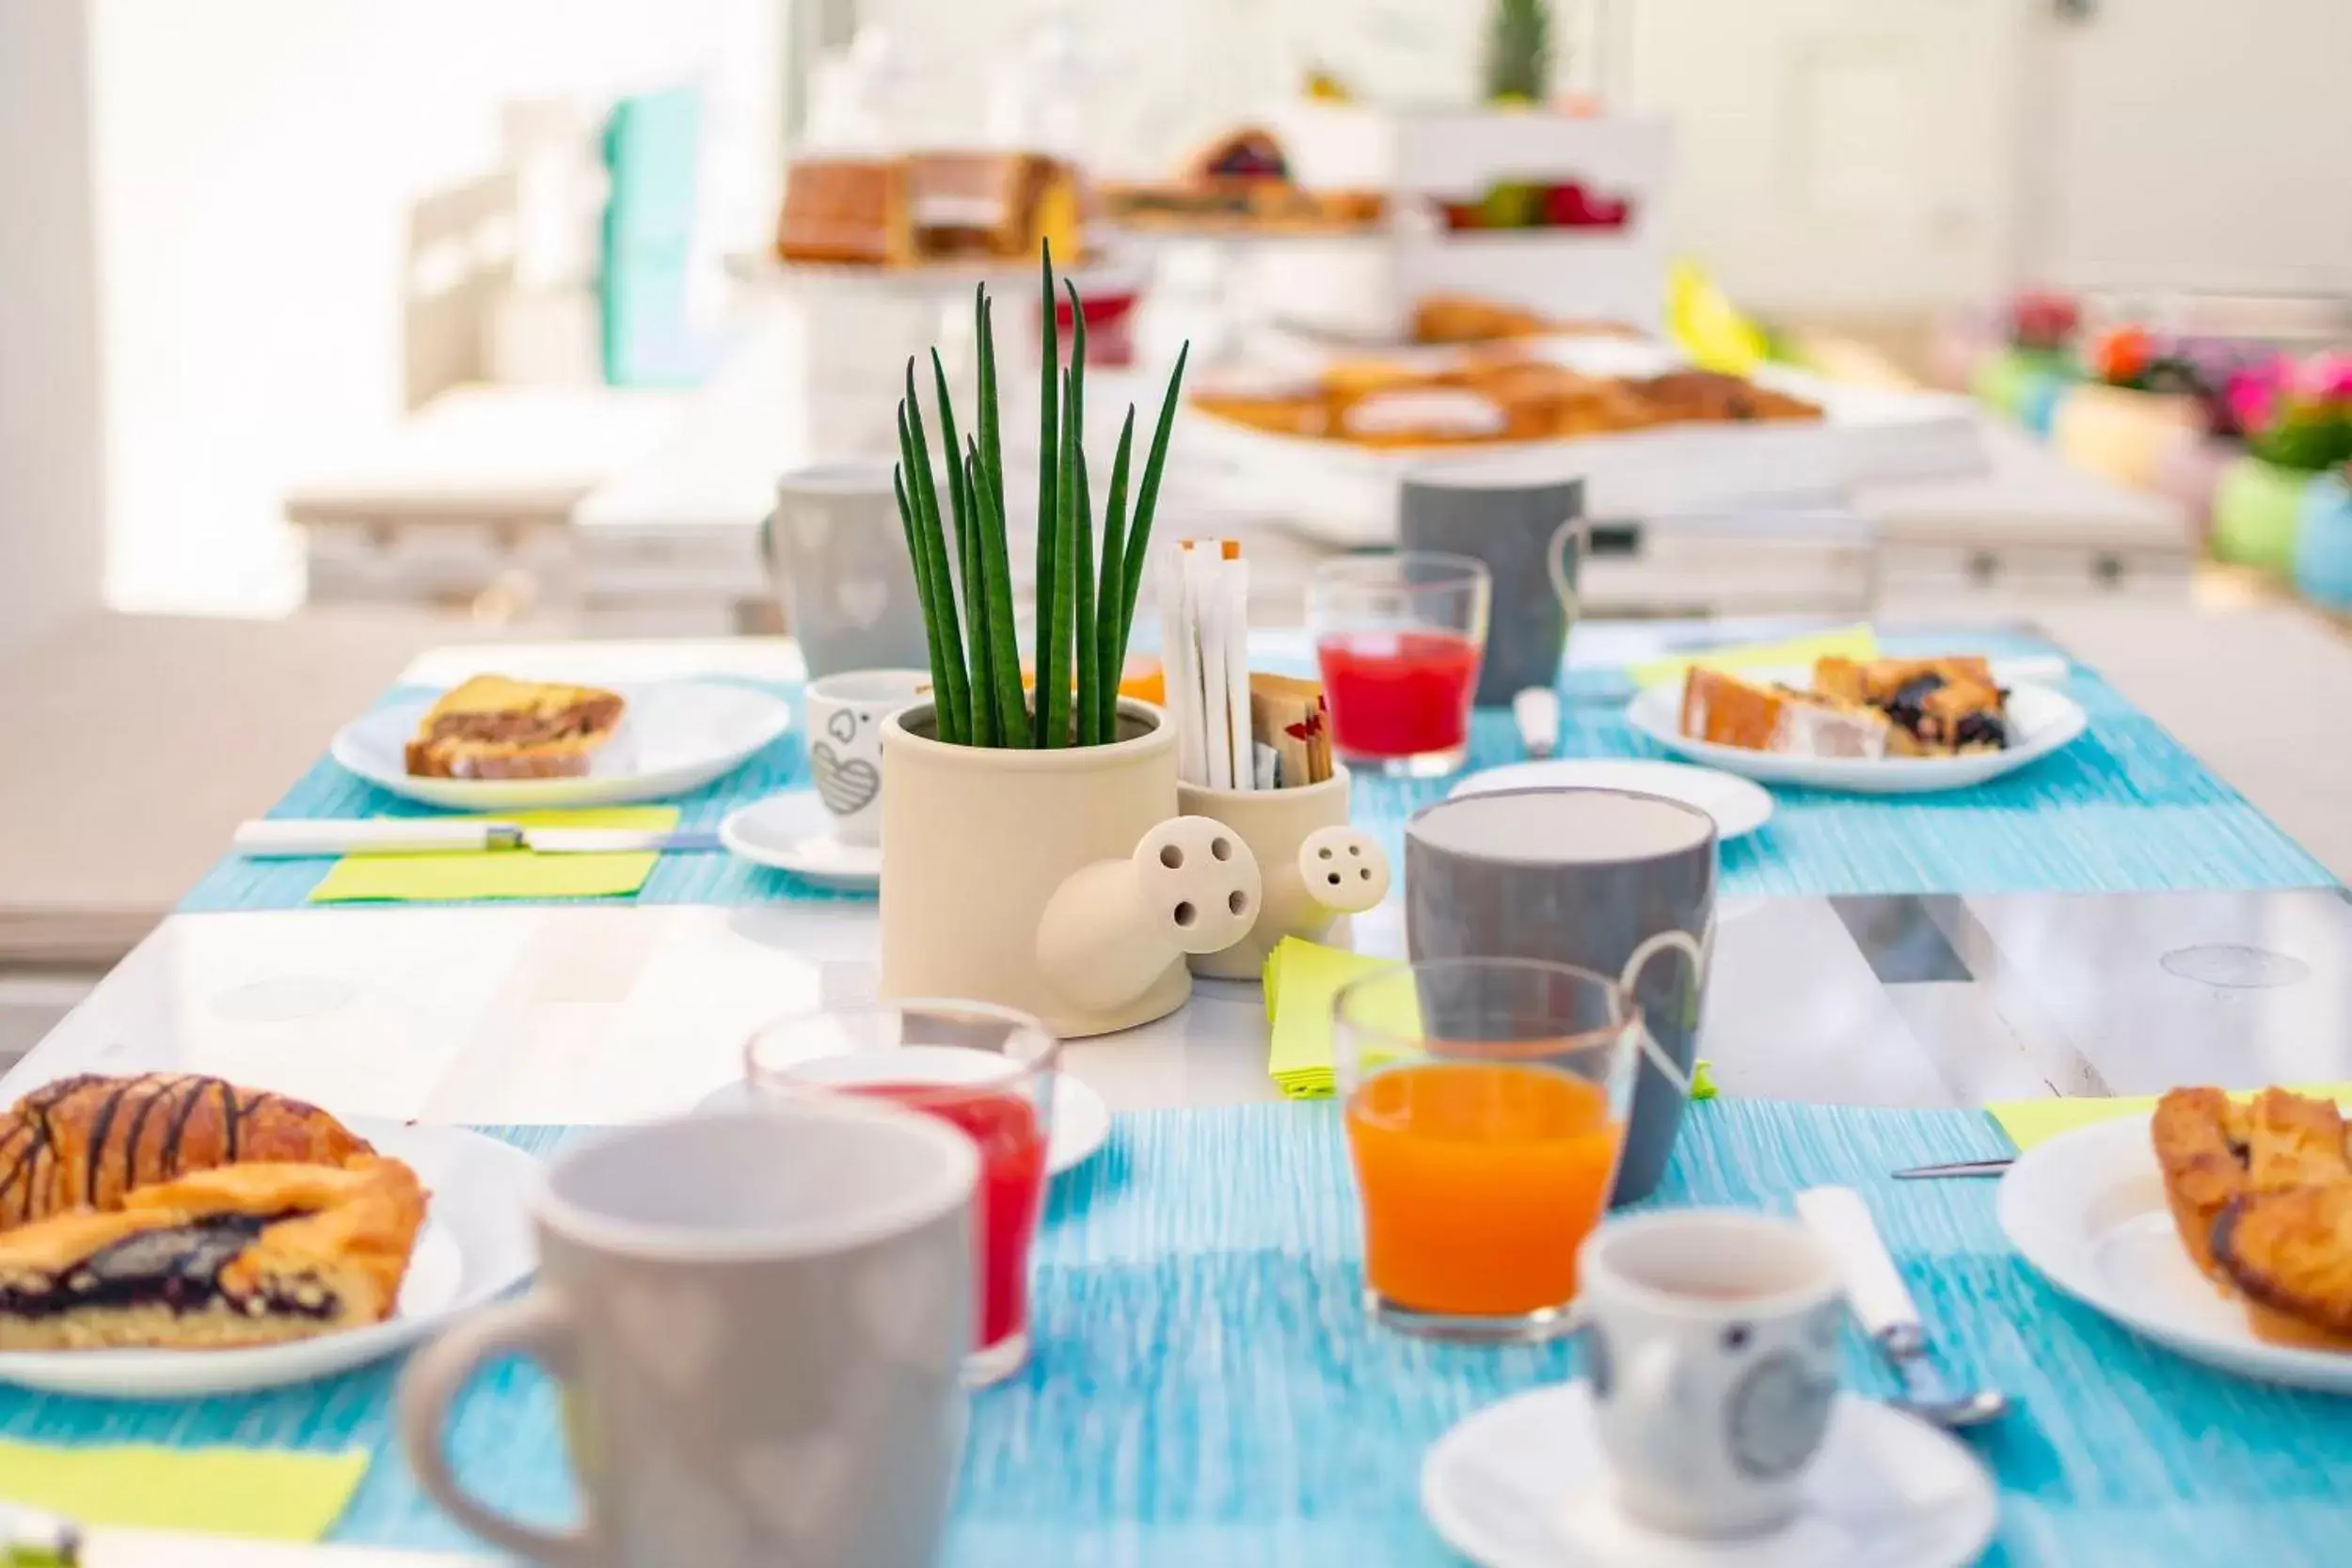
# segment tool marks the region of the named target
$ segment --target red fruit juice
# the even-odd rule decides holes
[[[1047,1160],[1047,1139],[1031,1101],[1020,1093],[980,1090],[964,1093],[938,1084],[886,1085],[845,1085],[861,1094],[908,1105],[955,1124],[974,1139],[982,1157],[978,1190],[979,1293],[977,1348],[991,1347],[1025,1329],[1028,1254],[1039,1217]]]
[[[1367,630],[1334,634],[1317,642],[1317,654],[1333,727],[1333,745],[1343,753],[1370,758],[1397,758],[1452,751],[1465,746],[1481,654],[1479,643],[1458,634],[1433,630]]]

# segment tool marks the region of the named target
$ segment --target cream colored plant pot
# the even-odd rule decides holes
[[[1247,936],[1220,951],[1194,955],[1188,961],[1195,975],[1229,979],[1257,979],[1273,947],[1287,935],[1319,942],[1336,939],[1341,920],[1376,906],[1391,887],[1391,868],[1385,852],[1374,838],[1349,825],[1350,777],[1343,767],[1328,781],[1296,788],[1239,792],[1179,784],[1179,805],[1185,814],[1216,819],[1231,827],[1251,850],[1264,883],[1262,909]]]
[[[1107,746],[1051,751],[989,749],[944,744],[933,737],[930,705],[904,708],[885,721],[882,735],[882,994],[886,998],[938,997],[984,1001],[1035,1014],[1063,1037],[1102,1034],[1150,1022],[1180,1008],[1190,992],[1186,956],[1216,951],[1244,938],[1258,916],[1262,889],[1257,863],[1236,831],[1204,817],[1178,816],[1175,736],[1155,706],[1121,701],[1119,741]]]

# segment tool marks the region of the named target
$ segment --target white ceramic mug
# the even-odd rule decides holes
[[[621,1129],[567,1148],[551,1162],[535,1209],[542,1277],[529,1293],[469,1316],[411,1359],[399,1386],[398,1432],[422,1491],[472,1533],[533,1562],[577,1568],[761,1568],[787,1561],[849,1568],[933,1568],[960,1461],[965,1407],[959,1372],[971,1338],[977,1156],[971,1139],[942,1120],[842,1095]],[[583,1502],[581,1526],[555,1532],[512,1520],[458,1484],[441,1443],[451,1406],[473,1370],[501,1354],[532,1355],[562,1380],[566,1442]]]
[[[1588,1238],[1578,1257],[1583,1346],[1602,1445],[1626,1513],[1654,1528],[1696,1537],[1739,1537],[1773,1529],[1797,1513],[1804,1474],[1820,1450],[1836,1394],[1842,1306],[1834,1260],[1804,1227],[1788,1220],[1747,1212],[1688,1210],[1647,1214],[1606,1224]]]
[[[871,847],[881,840],[881,721],[889,714],[929,695],[930,673],[917,670],[874,670],[843,673],[815,680],[805,689],[808,727],[807,754],[812,784],[833,821],[834,834],[843,844]]]

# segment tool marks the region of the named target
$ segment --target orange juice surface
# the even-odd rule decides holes
[[[1390,1303],[1422,1312],[1502,1316],[1563,1306],[1576,1294],[1576,1251],[1604,1212],[1621,1139],[1601,1087],[1553,1069],[1525,1064],[1442,1061],[1391,1069],[1368,1080],[1350,1096],[1344,1114],[1365,1213],[1367,1275],[1372,1289]]]

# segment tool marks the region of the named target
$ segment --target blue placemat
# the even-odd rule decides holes
[[[1487,1402],[1576,1370],[1571,1346],[1489,1351],[1423,1345],[1372,1328],[1362,1314],[1356,1203],[1334,1108],[1282,1104],[1120,1117],[1104,1153],[1059,1183],[1037,1251],[1034,1361],[1024,1375],[976,1399],[947,1568],[1172,1568],[1276,1562],[1311,1568],[1451,1563],[1414,1501],[1420,1456],[1446,1427]],[[1884,1173],[1901,1165],[1998,1152],[2003,1143],[1979,1113],[1889,1111],[1723,1101],[1696,1107],[1657,1201],[1786,1208],[1793,1191],[1828,1180],[1859,1185],[1870,1201],[1955,1374],[2005,1388],[2018,1410],[1980,1444],[2003,1485],[2001,1563],[2233,1568],[2337,1562],[2342,1549],[2341,1466],[2352,1464],[2352,1402],[2271,1389],[2209,1372],[2137,1340],[2041,1286],[1999,1237],[1991,1182],[1893,1183]],[[0,1433],[52,1441],[151,1440],[377,1449],[379,1457],[337,1534],[339,1540],[455,1548],[464,1538],[422,1502],[386,1433],[390,1368],[268,1395],[149,1406],[0,1393]],[[569,1508],[552,1386],[536,1370],[510,1363],[475,1386],[448,1433],[462,1476],[499,1505],[551,1520]],[[1868,1393],[1889,1386],[1863,1345],[1849,1343],[1851,1384]],[[503,1134],[543,1149],[566,1134],[540,1128]]]
[[[1927,797],[1868,797],[1777,787],[1772,824],[1723,850],[1724,890],[1735,894],[1808,895],[1916,893],[2113,892],[2323,885],[2335,881],[2323,866],[2093,672],[2077,670],[2063,685],[2090,714],[2089,733],[2063,752],[1991,784]],[[715,852],[664,855],[634,900],[651,904],[734,904],[846,896]],[[1664,757],[1667,753],[1626,724],[1622,673],[1576,671],[1564,682],[1564,756]],[[218,862],[181,903],[183,911],[299,908],[331,862],[237,860]],[[731,775],[680,800],[685,826],[714,826],[734,807],[805,783],[798,727]],[[322,758],[270,813],[275,816],[321,817],[422,813]],[[1353,816],[1400,857],[1403,825],[1416,809],[1443,796],[1453,782],[1359,779]],[[1487,711],[1473,723],[1472,768],[1524,760],[1510,716]],[[1276,638],[1267,665],[1298,665],[1295,639]],[[1993,653],[2034,647],[2028,640],[1977,637]],[[416,691],[394,691],[386,701],[413,700]]]

